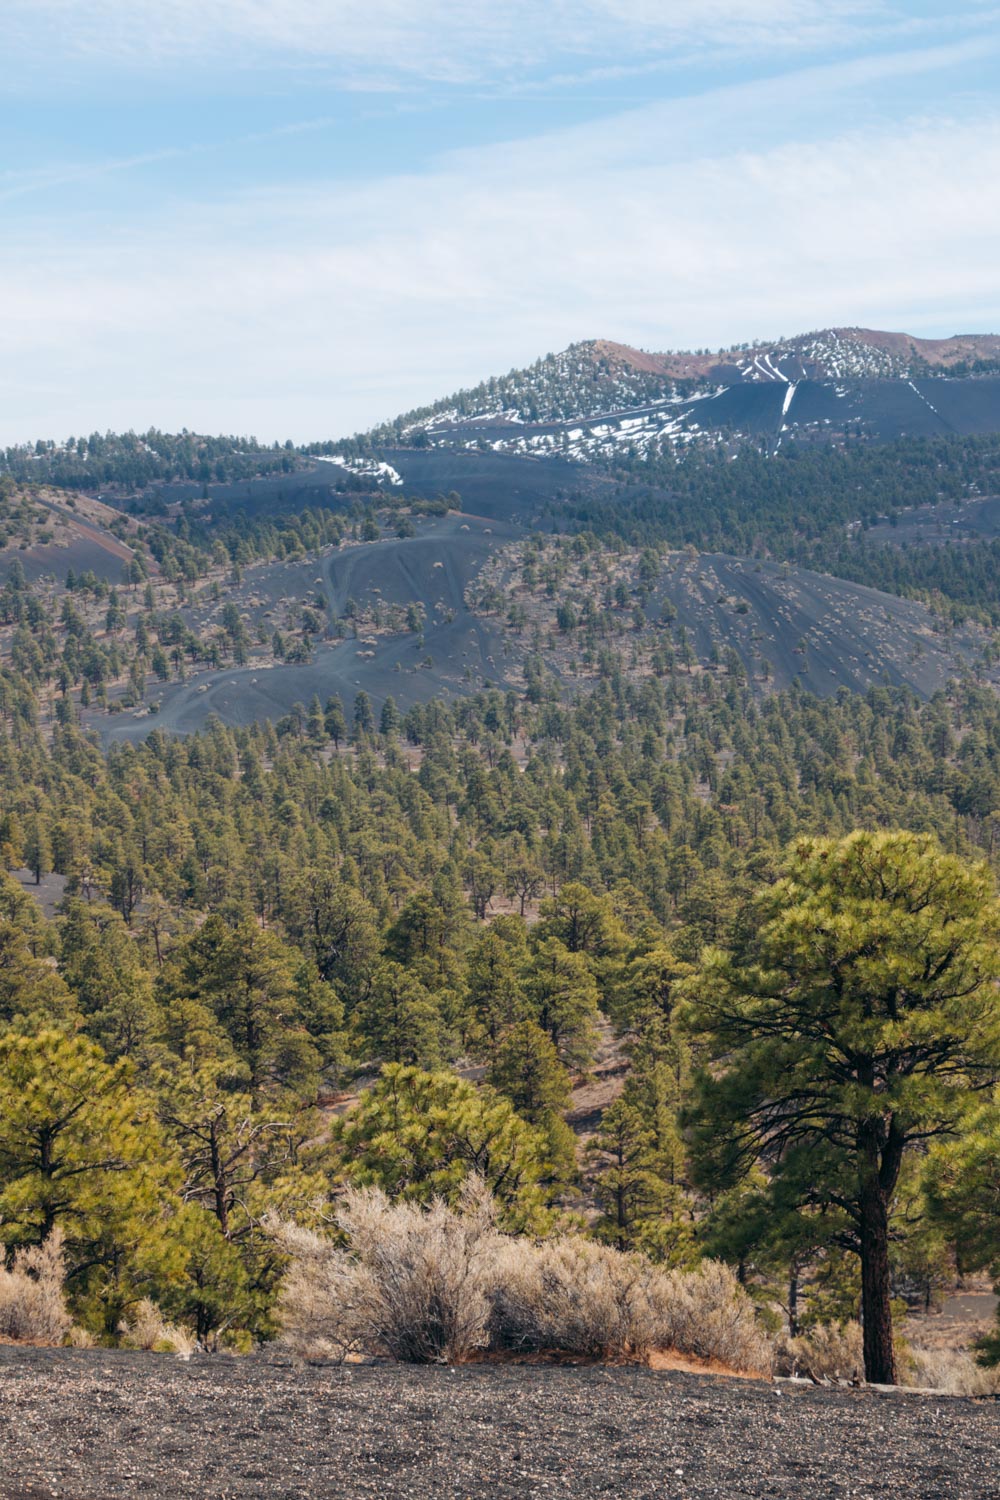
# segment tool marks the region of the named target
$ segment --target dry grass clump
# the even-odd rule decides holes
[[[979,1396],[1000,1394],[1000,1367],[987,1368],[978,1363],[973,1354],[966,1350],[926,1349],[910,1346],[903,1359],[902,1383],[908,1386],[935,1390],[957,1396]]]
[[[62,1250],[63,1240],[61,1231],[55,1229],[41,1246],[21,1248],[14,1253],[10,1268],[6,1268],[4,1248],[0,1245],[0,1336],[19,1342],[46,1345],[60,1345],[71,1328],[72,1319],[67,1309],[63,1288],[65,1269]]]
[[[775,1351],[775,1374],[796,1376],[810,1375],[817,1379],[851,1379],[864,1373],[862,1330],[858,1322],[850,1321],[845,1323],[815,1324],[793,1339],[786,1335],[778,1341]]]
[[[174,1353],[188,1358],[196,1347],[196,1341],[188,1331],[166,1320],[157,1305],[147,1298],[138,1303],[129,1320],[119,1325],[122,1346],[132,1349]]]
[[[654,1350],[670,1349],[754,1372],[770,1369],[770,1349],[750,1302],[728,1269],[710,1262],[694,1273],[664,1272],[643,1257],[624,1254],[578,1237],[535,1243],[498,1234],[489,1200],[479,1193],[458,1212],[438,1201],[427,1207],[389,1201],[380,1191],[348,1191],[336,1216],[343,1244],[293,1226],[271,1225],[292,1263],[282,1288],[279,1308],[284,1341],[304,1356],[344,1358],[353,1353],[374,1353],[412,1362],[455,1362],[488,1350],[495,1353],[568,1354],[597,1359],[644,1359]]]

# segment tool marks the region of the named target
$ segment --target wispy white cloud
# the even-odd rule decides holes
[[[9,169],[0,172],[0,203],[95,182],[101,179],[171,162],[183,161],[196,157],[210,157],[215,154],[281,140],[326,129],[333,123],[328,116],[291,122],[264,131],[250,132],[240,136],[167,147],[139,154],[102,158],[84,162],[69,161],[26,170]]]
[[[847,44],[865,38],[899,35],[917,24],[905,0],[542,0],[420,0],[241,0],[7,0],[3,9],[7,55],[50,68],[68,60],[79,68],[106,72],[109,67],[204,63],[228,68],[259,65],[273,70],[293,61],[298,65],[360,73],[372,87],[394,78],[467,84],[500,81],[537,67],[635,56],[762,53],[770,57]]]
[[[833,122],[863,117],[881,131],[894,114],[889,88],[901,80],[916,80],[936,74],[960,75],[971,64],[1000,54],[1000,29],[959,40],[794,67],[767,77],[662,99],[618,113],[610,122],[607,116],[553,131],[542,138],[502,143],[468,153],[477,160],[514,175],[531,168],[542,152],[550,169],[572,172],[582,164],[591,172],[604,162],[625,158],[633,166],[644,160],[654,165],[727,151],[734,141],[765,143],[816,138],[826,140]],[[922,87],[937,96],[936,82],[930,81]],[[451,159],[460,163],[466,153],[456,149]]]

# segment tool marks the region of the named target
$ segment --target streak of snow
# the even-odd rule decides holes
[[[402,486],[404,481],[396,469],[386,462],[382,461],[367,464],[359,460],[352,461],[342,457],[322,455],[317,455],[318,462],[331,463],[344,470],[361,477],[373,477],[379,482],[386,480],[394,486]]]
[[[917,396],[936,416],[941,416],[937,409],[930,401],[916,386],[912,380],[907,380],[907,384],[914,392]]]

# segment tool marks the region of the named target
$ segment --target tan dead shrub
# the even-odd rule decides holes
[[[282,1287],[279,1308],[285,1342],[302,1354],[342,1358],[359,1350],[417,1363],[454,1362],[487,1345],[491,1290],[500,1238],[493,1225],[492,1208],[483,1196],[457,1211],[437,1199],[428,1206],[390,1200],[377,1188],[346,1191],[335,1217],[347,1244],[342,1247],[311,1232],[285,1225],[271,1227],[293,1263]]]
[[[855,1321],[844,1323],[816,1324],[795,1338],[785,1337],[778,1342],[775,1358],[775,1372],[785,1375],[806,1375],[819,1379],[851,1379],[863,1373],[864,1363],[861,1326]]]
[[[341,1242],[292,1225],[274,1223],[269,1227],[291,1260],[278,1303],[284,1343],[305,1357],[345,1358],[354,1353],[374,1353],[412,1362],[440,1362],[467,1359],[478,1351],[564,1353],[599,1359],[642,1358],[655,1349],[673,1349],[744,1370],[768,1370],[770,1351],[749,1299],[728,1269],[710,1262],[694,1273],[664,1272],[642,1256],[625,1254],[576,1236],[537,1243],[498,1234],[489,1198],[475,1189],[459,1211],[437,1201],[427,1207],[390,1201],[377,1190],[354,1190],[345,1194],[336,1216]]]
[[[303,1359],[344,1359],[368,1351],[378,1303],[378,1289],[368,1271],[326,1236],[285,1221],[269,1220],[266,1227],[290,1260],[277,1301],[282,1343]]]
[[[378,1320],[378,1291],[373,1277],[351,1254],[335,1244],[330,1238],[288,1222],[268,1221],[269,1230],[291,1261],[283,1279],[277,1307],[283,1343],[303,1358],[342,1360],[352,1354],[369,1352],[373,1330]]]
[[[9,1269],[5,1265],[5,1252],[0,1245],[0,1336],[24,1343],[49,1345],[60,1344],[68,1333],[72,1322],[66,1303],[63,1287],[65,1278],[62,1233],[56,1228],[41,1246],[21,1248],[14,1252]]]
[[[758,1323],[752,1303],[727,1267],[709,1261],[694,1272],[663,1271],[641,1256],[626,1254],[585,1240],[568,1238],[535,1246],[508,1245],[495,1293],[492,1326],[495,1342],[505,1348],[560,1351],[604,1359],[642,1358],[655,1350],[671,1350],[722,1363],[742,1371],[767,1371],[770,1366],[770,1343]]]
[[[159,1352],[170,1352],[186,1357],[193,1353],[197,1345],[196,1339],[185,1329],[166,1320],[161,1311],[153,1301],[146,1298],[137,1304],[129,1319],[118,1326],[122,1347]]]
[[[636,1350],[642,1336],[636,1325],[636,1313],[642,1300],[636,1286],[649,1271],[648,1264],[598,1244],[580,1239],[564,1238],[535,1245],[512,1240],[501,1248],[494,1287],[491,1326],[492,1341],[497,1347],[511,1350],[564,1352],[592,1358],[618,1358]]]
[[[739,1282],[733,1269],[718,1261],[705,1261],[694,1271],[661,1273],[664,1285],[659,1287],[655,1307],[657,1322],[651,1330],[657,1348],[670,1348],[708,1360],[715,1360],[744,1372],[768,1373],[771,1369],[773,1354],[771,1340],[759,1322],[753,1302]]]
[[[1000,1367],[987,1368],[979,1364],[972,1353],[967,1350],[924,1349],[910,1346],[902,1357],[902,1383],[911,1387],[931,1389],[958,1396],[982,1396],[1000,1394]]]

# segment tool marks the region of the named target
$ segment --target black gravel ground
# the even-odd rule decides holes
[[[473,1366],[455,1370],[390,1366],[298,1369],[263,1359],[200,1358],[186,1364],[166,1355],[0,1349],[0,1495],[5,1500],[89,1500],[93,1497],[197,1497],[201,1500],[314,1500],[318,1497],[655,1497],[659,1500],[842,1500],[960,1500],[1000,1496],[1000,1405],[992,1402],[825,1390],[633,1369]]]

